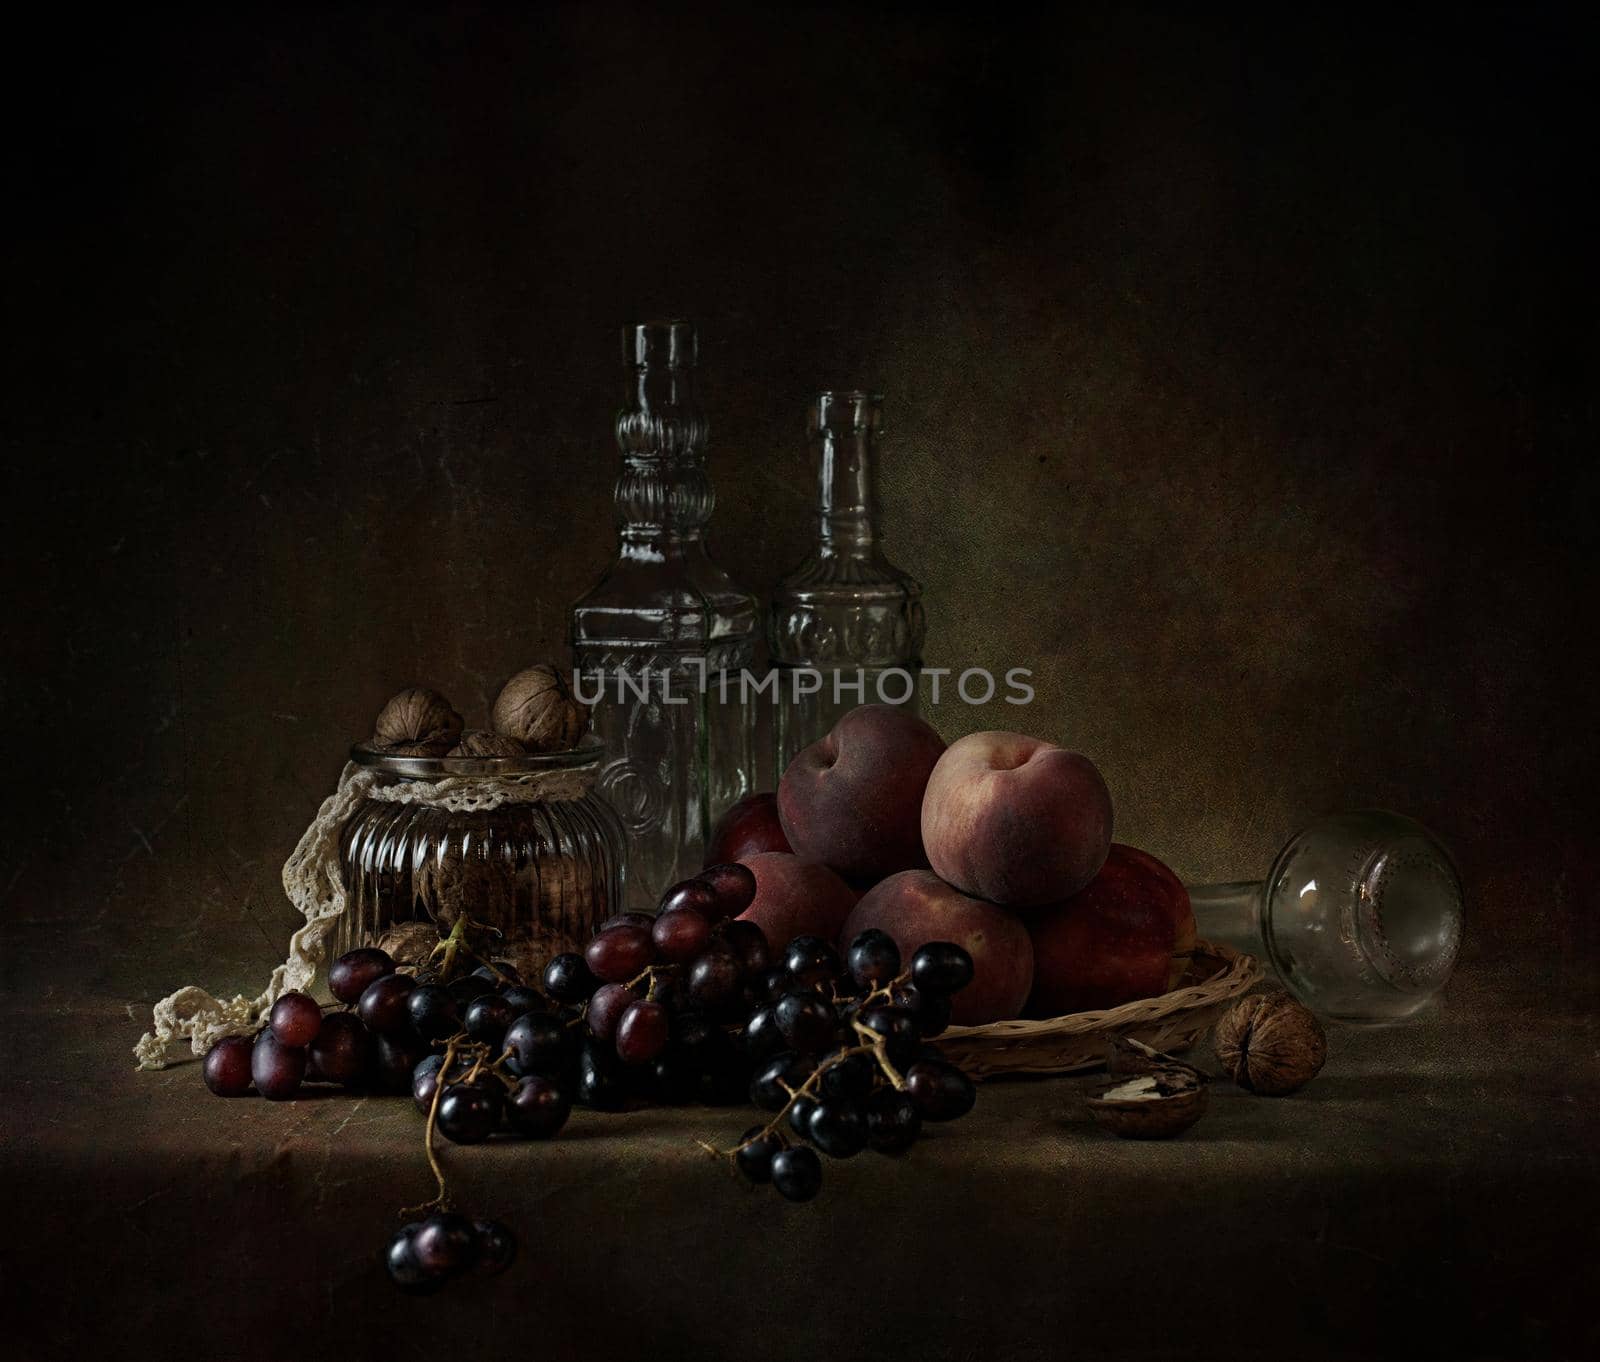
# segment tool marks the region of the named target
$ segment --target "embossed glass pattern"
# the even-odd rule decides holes
[[[616,558],[593,589],[575,604],[570,622],[574,661],[584,699],[595,696],[593,726],[609,751],[599,787],[622,818],[628,838],[624,899],[629,908],[651,909],[665,886],[699,869],[705,836],[721,811],[751,789],[754,752],[753,706],[741,702],[738,672],[753,666],[758,604],[710,560],[702,537],[716,500],[706,468],[707,425],[695,391],[698,340],[688,321],[637,324],[624,330],[625,400],[615,425],[623,465],[613,493],[620,538]]]
[[[780,689],[774,725],[777,770],[781,772],[796,752],[828,731],[840,714],[860,703],[906,698],[902,705],[915,711],[925,625],[919,584],[884,556],[878,509],[877,468],[882,399],[877,393],[825,391],[812,402],[807,420],[818,490],[816,543],[805,559],[783,579],[773,596],[767,622],[769,649]]]

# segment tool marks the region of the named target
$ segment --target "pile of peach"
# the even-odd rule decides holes
[[[1188,894],[1171,870],[1146,852],[1112,842],[1113,807],[1105,782],[1089,758],[1036,738],[999,730],[972,734],[947,747],[928,723],[889,706],[864,705],[843,716],[830,733],[798,754],[783,774],[776,793],[749,796],[727,812],[714,832],[707,863],[741,860],[756,875],[757,896],[744,914],[777,943],[805,934],[843,942],[872,927],[888,932],[906,957],[928,941],[950,941],[965,947],[975,963],[976,979],[956,1000],[953,1021],[967,1025],[1104,1008],[1169,991],[1183,972],[1196,934]]]

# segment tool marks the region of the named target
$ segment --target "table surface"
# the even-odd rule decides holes
[[[0,1239],[0,1281],[14,1356],[45,1359],[114,1346],[122,1356],[459,1358],[463,1346],[556,1359],[647,1355],[704,1359],[1169,1357],[1592,1356],[1596,1347],[1597,1021],[1583,1010],[1550,1013],[1534,983],[1480,969],[1458,978],[1443,1006],[1419,1023],[1392,1030],[1333,1029],[1324,1074],[1293,1098],[1257,1099],[1218,1082],[1205,1120],[1173,1142],[1122,1142],[1095,1127],[1080,1107],[1088,1079],[1011,1080],[985,1085],[971,1117],[936,1129],[903,1161],[866,1155],[828,1168],[822,1197],[803,1207],[742,1184],[695,1149],[695,1137],[732,1140],[753,1118],[744,1109],[650,1109],[610,1116],[578,1110],[556,1141],[443,1149],[458,1206],[512,1223],[524,1249],[508,1275],[421,1301],[400,1296],[381,1275],[375,1256],[402,1207],[432,1194],[419,1117],[407,1099],[325,1094],[285,1104],[211,1098],[194,1063],[138,1074],[128,1055],[146,1014],[111,1002],[45,1009],[5,1000],[3,1159],[12,1225]]]

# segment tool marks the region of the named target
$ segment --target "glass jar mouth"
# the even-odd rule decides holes
[[[350,758],[356,765],[399,777],[433,779],[473,776],[509,778],[549,771],[588,769],[597,767],[604,750],[603,742],[591,735],[572,748],[554,752],[534,753],[508,757],[471,757],[399,755],[380,751],[363,742],[351,745]]]

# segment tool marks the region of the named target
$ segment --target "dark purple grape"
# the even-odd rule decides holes
[[[374,1039],[356,1015],[346,1012],[334,1012],[322,1018],[320,1030],[308,1049],[308,1079],[348,1086],[359,1084],[366,1077],[374,1058]]]
[[[404,1227],[392,1237],[384,1253],[384,1265],[392,1281],[408,1294],[419,1295],[431,1294],[442,1288],[449,1279],[446,1273],[431,1271],[425,1268],[417,1255],[415,1242],[418,1225],[412,1224]]]
[[[641,1000],[634,1002],[623,1011],[616,1025],[615,1044],[618,1058],[627,1064],[645,1064],[655,1059],[665,1050],[669,1037],[669,1022],[667,1010],[658,1002]]]
[[[412,989],[407,1000],[407,1010],[411,1024],[417,1035],[427,1042],[444,1041],[458,1034],[462,1028],[461,1008],[449,989],[439,984],[424,984]]]
[[[202,1073],[205,1084],[213,1094],[224,1097],[242,1096],[249,1092],[252,1081],[252,1039],[244,1036],[230,1036],[216,1042],[207,1053],[204,1059]]]
[[[641,926],[647,929],[652,926],[655,918],[652,914],[638,910],[629,910],[614,915],[603,922],[595,930],[595,935],[619,926]]]
[[[881,1070],[871,1055],[854,1054],[825,1066],[818,1083],[819,1090],[824,1098],[858,1101],[868,1096]]]
[[[536,989],[522,984],[504,989],[500,995],[510,1007],[512,1020],[530,1013],[542,1013],[549,1010],[548,1000]]]
[[[810,1060],[798,1055],[786,1052],[771,1058],[758,1068],[750,1084],[749,1099],[756,1106],[772,1112],[781,1111],[789,1101],[790,1089],[798,1088],[812,1072],[814,1066]]]
[[[976,1090],[970,1079],[952,1064],[918,1060],[905,1073],[908,1094],[922,1116],[928,1121],[944,1121],[956,1119],[968,1113],[976,1102]]]
[[[279,1043],[294,1048],[305,1048],[314,1040],[322,1024],[322,1010],[314,999],[301,992],[291,991],[280,996],[270,1010],[268,1023]]]
[[[612,1050],[602,1042],[588,1040],[581,1047],[578,1063],[577,1101],[595,1110],[606,1111],[621,1110],[625,1097],[625,1087],[621,1065]]]
[[[776,1026],[791,1050],[808,1054],[818,1054],[832,1046],[837,1019],[833,1008],[818,995],[807,993],[792,993],[784,996],[772,1007]]]
[[[929,942],[919,948],[912,957],[911,968],[912,982],[925,994],[948,997],[958,992],[970,984],[974,976],[974,965],[970,954],[960,946],[949,942]]]
[[[807,988],[817,988],[830,983],[842,973],[842,967],[838,953],[832,945],[817,936],[803,935],[793,939],[786,949],[782,963],[796,982]]]
[[[674,911],[691,910],[711,921],[726,915],[719,911],[718,895],[714,887],[700,879],[692,878],[675,884],[665,891],[658,905],[658,917]]]
[[[559,1002],[574,1004],[587,1000],[598,987],[600,982],[589,969],[583,955],[575,952],[564,952],[553,957],[546,966],[543,976],[544,989]]]
[[[714,890],[716,908],[711,916],[723,918],[734,918],[749,908],[755,898],[757,888],[755,876],[747,866],[734,862],[709,866],[696,877]]]
[[[380,1091],[393,1094],[403,1093],[409,1090],[415,1069],[427,1053],[425,1045],[414,1034],[408,1032],[395,1036],[378,1037],[373,1065],[374,1082]]]
[[[615,1036],[618,1023],[624,1012],[638,999],[639,995],[622,983],[609,983],[604,985],[593,995],[586,1010],[585,1017],[589,1033],[597,1039],[607,1042]]]
[[[920,1036],[926,1039],[942,1034],[949,1026],[952,1013],[952,1004],[949,997],[926,993],[910,983],[897,987],[893,993],[893,1004],[908,1011],[914,1016]]]
[[[757,923],[739,920],[721,923],[717,931],[724,944],[734,953],[747,977],[758,980],[770,967],[769,945],[765,933]]]
[[[796,1135],[803,1139],[809,1139],[809,1124],[818,1104],[816,1099],[808,1095],[802,1095],[795,1098],[789,1106],[787,1117],[788,1123]]]
[[[499,1123],[502,1112],[502,1099],[494,1088],[477,1084],[453,1083],[445,1088],[439,1100],[437,1120],[438,1130],[454,1142],[460,1144],[475,1144],[487,1139]]]
[[[473,973],[456,978],[446,986],[450,995],[457,1003],[459,1008],[463,1009],[476,998],[496,993],[498,987],[492,979]]]
[[[703,951],[710,939],[711,927],[709,920],[700,913],[690,908],[680,908],[665,912],[656,919],[652,931],[652,939],[655,949],[663,960],[675,964],[687,963]]]
[[[909,1149],[920,1133],[922,1118],[915,1104],[907,1094],[891,1088],[886,1088],[876,1093],[869,1099],[866,1112],[869,1146],[877,1152],[888,1154],[899,1154]]]
[[[746,1131],[735,1154],[735,1161],[740,1172],[751,1182],[758,1185],[768,1183],[772,1180],[772,1158],[784,1147],[781,1139],[776,1133],[762,1134],[764,1127],[756,1126]]]
[[[921,1042],[914,1016],[904,1009],[887,1006],[874,1006],[861,1013],[858,1019],[863,1025],[884,1038],[886,1054],[889,1062],[898,1068],[911,1063]]]
[[[868,1140],[868,1129],[865,1115],[858,1104],[847,1100],[829,1099],[819,1102],[807,1125],[807,1132],[812,1143],[825,1154],[835,1158],[849,1158],[865,1148]]]
[[[764,970],[757,981],[757,987],[767,1002],[775,1002],[786,993],[796,990],[797,985],[786,969],[781,966],[773,966]]]
[[[414,1227],[413,1251],[424,1272],[447,1279],[470,1269],[477,1259],[481,1247],[473,1223],[465,1217],[452,1212],[440,1212],[426,1218]]]
[[[848,952],[847,963],[851,977],[859,989],[868,990],[887,984],[899,974],[901,963],[900,951],[893,938],[881,930],[869,928],[851,941]]]
[[[355,1004],[371,984],[380,978],[395,973],[395,963],[388,953],[378,948],[369,947],[353,950],[342,955],[329,967],[328,984],[333,995],[340,1003]]]
[[[500,1274],[510,1267],[517,1254],[517,1240],[512,1231],[501,1222],[489,1220],[478,1220],[473,1223],[479,1247],[474,1271],[481,1276],[492,1276]]]
[[[251,1050],[251,1075],[257,1091],[268,1100],[286,1100],[295,1097],[304,1079],[307,1062],[306,1050],[284,1045],[268,1028],[259,1033]]]
[[[715,1007],[729,1002],[737,997],[741,982],[741,969],[737,958],[727,949],[713,948],[697,958],[689,967],[687,985],[689,997],[695,1004],[706,1007]]]
[[[570,1112],[571,1100],[564,1090],[550,1080],[534,1074],[520,1079],[506,1099],[506,1116],[509,1126],[516,1134],[541,1140],[555,1135],[565,1123]]]
[[[576,1057],[577,1042],[572,1031],[555,1017],[534,1013],[519,1018],[508,1028],[503,1041],[504,1048],[509,1052],[505,1065],[514,1076],[536,1075],[547,1078],[558,1079]]]
[[[761,1060],[786,1048],[784,1038],[778,1028],[773,1008],[765,1005],[751,1014],[742,1031],[740,1039],[746,1053],[753,1060]]]
[[[508,961],[499,960],[484,963],[472,971],[472,975],[489,980],[497,990],[503,990],[509,987],[521,986],[524,982],[520,973],[515,966]]]
[[[489,1046],[498,1051],[506,1032],[516,1015],[510,1003],[498,994],[487,994],[474,999],[467,1007],[463,1016],[463,1027],[473,1039]]]
[[[444,1056],[440,1054],[431,1054],[424,1057],[414,1068],[412,1078],[412,1098],[419,1112],[426,1115],[431,1112],[435,1096],[439,1088]],[[452,1078],[463,1076],[466,1071],[459,1059],[453,1067]]]
[[[410,1031],[411,1026],[407,1003],[410,994],[418,986],[414,976],[391,973],[375,980],[362,993],[356,1005],[356,1013],[372,1033],[381,1036],[398,1034]]]
[[[820,1190],[822,1181],[821,1162],[815,1151],[804,1146],[782,1149],[771,1158],[771,1176],[774,1187],[786,1199],[793,1202],[805,1202],[814,1198]]]
[[[591,940],[585,950],[585,961],[595,977],[607,982],[623,983],[636,978],[654,959],[654,948],[649,929],[635,924],[626,924],[605,930]]]

